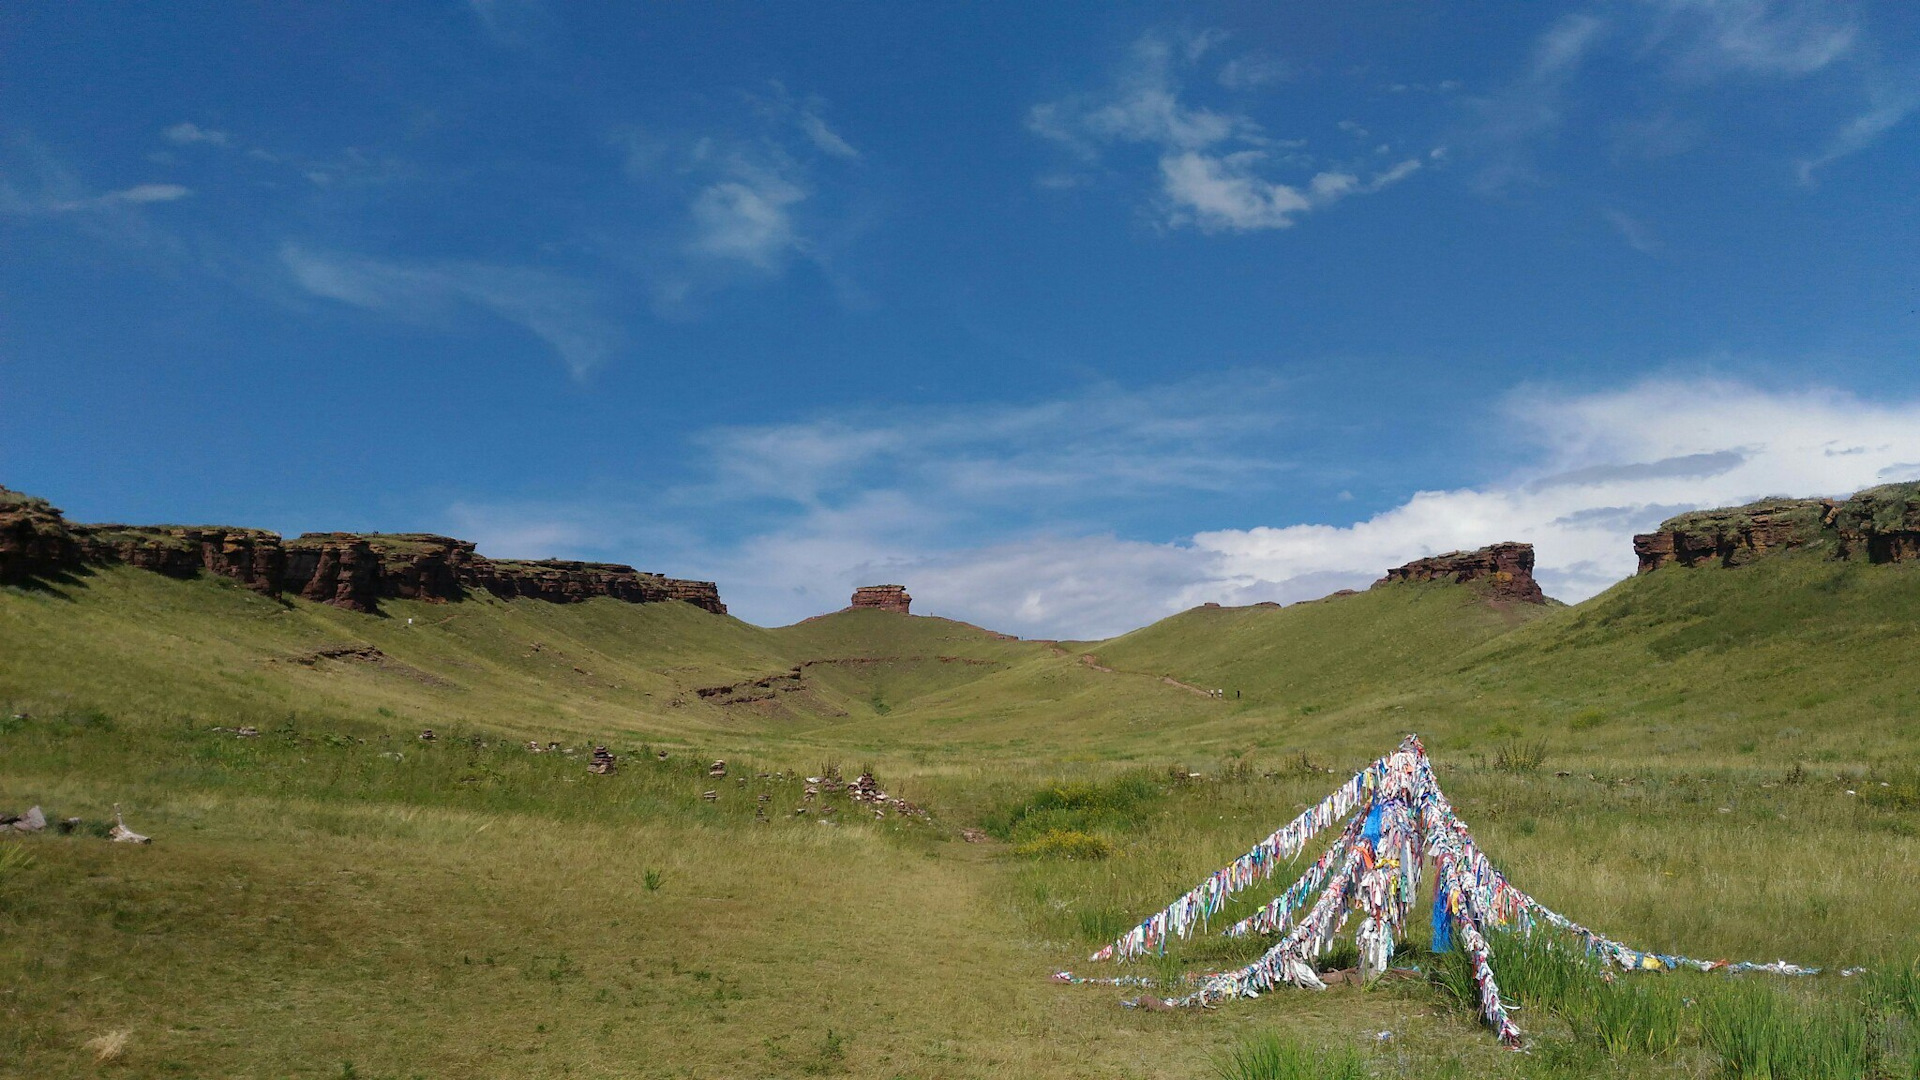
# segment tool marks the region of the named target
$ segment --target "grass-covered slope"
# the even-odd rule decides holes
[[[1284,607],[1195,608],[1117,638],[1088,647],[1101,664],[1121,670],[1168,676],[1209,689],[1224,689],[1229,699],[1293,709],[1318,707],[1415,685],[1438,667],[1448,666],[1476,645],[1550,613],[1550,608],[1525,604],[1492,604],[1475,585],[1407,584]]]
[[[1920,776],[1915,769],[1920,566],[1834,562],[1815,549],[1730,569],[1661,569],[1570,609],[1492,607],[1471,586],[1407,585],[1290,609],[1199,609],[1105,643],[1020,642],[941,619],[849,611],[770,631],[679,604],[389,601],[384,619],[129,569],[104,570],[44,591],[0,590],[0,808],[85,817],[80,833],[0,839],[0,1077],[173,1076],[346,1077],[1200,1077],[1245,1035],[1275,1030],[1354,1050],[1374,1077],[1712,1077],[1736,1075],[1692,1010],[1659,1054],[1609,1049],[1605,1031],[1528,1003],[1536,1054],[1509,1055],[1423,981],[1365,992],[1275,993],[1205,1013],[1122,1010],[1115,989],[1047,984],[1091,951],[1326,793],[1336,776],[1421,731],[1462,814],[1516,882],[1589,925],[1655,949],[1899,971],[1920,946]],[[1675,1001],[1775,992],[1793,1031],[1869,1032],[1877,1055],[1806,1076],[1909,1076],[1920,1015],[1863,1012],[1862,979],[1773,985],[1688,976],[1658,986]],[[932,819],[874,818],[843,798],[828,826],[804,779],[835,762],[849,775],[871,761],[886,788],[930,808]],[[1243,959],[1261,943],[1208,937],[1130,972],[1171,978]],[[615,776],[589,776],[581,754],[528,753],[524,740],[611,743],[623,761]],[[95,835],[118,802],[152,847],[109,844]],[[104,1063],[96,1038],[127,1035]]]

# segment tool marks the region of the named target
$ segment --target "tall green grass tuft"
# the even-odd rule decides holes
[[[1573,1000],[1565,1015],[1576,1034],[1614,1056],[1635,1053],[1662,1055],[1678,1049],[1687,1031],[1687,1003],[1681,986],[1670,979],[1645,978],[1595,982]]]
[[[1247,1038],[1215,1059],[1214,1074],[1221,1080],[1365,1080],[1369,1075],[1364,1055],[1354,1048],[1313,1048],[1293,1036],[1267,1031]]]
[[[1773,989],[1757,983],[1731,983],[1701,1001],[1703,1042],[1720,1060],[1725,1075],[1742,1080],[1857,1080],[1870,1075],[1871,1052],[1867,1019],[1860,1011],[1838,1004],[1791,1003]]]

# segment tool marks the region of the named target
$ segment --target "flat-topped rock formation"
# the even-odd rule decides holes
[[[1809,547],[1825,548],[1833,557],[1881,563],[1920,558],[1920,483],[1899,483],[1865,489],[1843,500],[1770,498],[1742,506],[1686,513],[1667,520],[1654,532],[1634,537],[1639,573],[1648,573],[1668,565],[1735,567],[1772,554]]]
[[[475,543],[432,534],[307,533],[287,541],[271,531],[214,526],[167,526],[86,525],[70,522],[46,501],[0,488],[0,581],[18,583],[71,573],[87,565],[119,563],[182,578],[209,572],[271,597],[286,593],[348,609],[372,613],[385,598],[457,602],[477,589],[505,599],[526,598],[564,604],[605,596],[635,604],[682,600],[719,615],[727,612],[714,583],[674,579],[621,565],[554,560],[494,560],[477,554]]]
[[[1372,587],[1377,588],[1405,582],[1441,581],[1459,583],[1485,581],[1491,599],[1539,604],[1546,604],[1546,597],[1532,575],[1535,559],[1533,547],[1527,543],[1505,542],[1467,552],[1453,552],[1416,560],[1390,570]]]
[[[912,598],[902,585],[888,584],[858,587],[852,595],[850,609],[869,609],[908,614]]]
[[[1668,519],[1656,532],[1634,536],[1633,545],[1639,561],[1638,572],[1643,574],[1668,564],[1738,566],[1770,553],[1804,546],[1820,540],[1825,526],[1831,521],[1836,505],[1827,499],[1768,499],[1739,507],[1693,512]]]

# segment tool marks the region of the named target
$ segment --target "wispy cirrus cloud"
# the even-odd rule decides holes
[[[1651,39],[1668,57],[1669,70],[1686,79],[1709,79],[1731,74],[1799,77],[1817,72],[1848,54],[1859,41],[1859,28],[1851,10],[1828,0],[1653,0]]]
[[[290,243],[280,247],[280,261],[296,283],[310,294],[405,321],[434,322],[457,318],[464,311],[479,310],[526,329],[550,347],[575,377],[583,377],[610,356],[622,338],[617,325],[600,314],[600,298],[592,288],[572,278],[541,269],[472,261],[401,261],[316,250]]]
[[[1451,137],[1475,162],[1479,187],[1490,192],[1540,181],[1539,154],[1568,128],[1570,117],[1587,112],[1603,118],[1613,104],[1590,93],[1596,58],[1603,58],[1611,77],[1631,79],[1660,104],[1643,118],[1607,118],[1614,164],[1685,154],[1706,142],[1707,121],[1676,111],[1708,85],[1758,88],[1814,79],[1860,80],[1867,106],[1837,128],[1825,147],[1793,164],[1800,181],[1809,185],[1816,171],[1875,142],[1920,106],[1911,69],[1896,77],[1882,70],[1853,7],[1830,0],[1643,0],[1639,4],[1601,5],[1560,15],[1536,37],[1528,62],[1511,81],[1493,92],[1461,99],[1462,122]]]
[[[231,145],[233,141],[231,134],[225,131],[203,128],[191,121],[184,121],[164,129],[161,133],[163,138],[176,145],[206,144],[223,147]]]
[[[1279,171],[1303,172],[1296,145],[1272,140],[1249,115],[1187,103],[1178,74],[1198,62],[1221,40],[1220,35],[1194,34],[1181,41],[1151,32],[1136,41],[1109,87],[1033,106],[1028,113],[1027,130],[1069,151],[1083,164],[1096,163],[1109,149],[1142,148],[1154,156],[1158,183],[1157,216],[1169,227],[1193,226],[1207,232],[1288,229],[1302,216],[1353,195],[1375,193],[1414,174],[1423,166],[1420,158],[1408,158],[1384,170],[1327,167],[1290,181],[1276,178]],[[1264,82],[1238,59],[1221,70],[1220,81],[1240,90]],[[1070,188],[1070,174],[1053,173],[1042,179],[1043,187]]]
[[[1819,171],[1841,159],[1866,149],[1902,123],[1920,107],[1920,85],[1916,84],[1914,76],[1920,75],[1920,66],[1916,66],[1905,78],[1891,80],[1877,73],[1866,86],[1867,108],[1840,126],[1819,153],[1798,163],[1795,174],[1803,185],[1812,185]]]
[[[35,141],[19,140],[14,157],[0,166],[0,214],[19,216],[85,214],[89,212],[105,212],[179,201],[193,195],[192,189],[178,183],[150,182],[102,192],[92,189]]]
[[[699,296],[733,282],[777,278],[796,262],[809,262],[824,269],[830,264],[830,245],[820,236],[833,212],[822,202],[820,189],[862,162],[864,154],[826,120],[827,102],[816,96],[796,96],[776,81],[765,94],[742,94],[736,114],[698,135],[630,125],[614,132],[610,140],[622,151],[626,176],[684,205],[684,217],[672,246],[674,257],[649,266],[659,307],[677,312]]]
[[[1655,255],[1661,252],[1663,246],[1658,237],[1646,222],[1617,208],[1607,208],[1602,211],[1603,217],[1632,249],[1644,255]]]

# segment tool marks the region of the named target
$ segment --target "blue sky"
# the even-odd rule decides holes
[[[1507,539],[1534,541],[1549,592],[1577,600],[1632,571],[1628,537],[1678,509],[1776,493],[1829,493],[1920,475],[1920,9],[1905,3],[1691,0],[1551,4],[567,5],[484,0],[466,4],[12,6],[0,27],[0,484],[48,496],[80,520],[232,522],[280,529],[444,530],[497,555],[601,558],[718,581],[737,614],[770,625],[841,606],[854,583],[904,581],[924,609],[1031,635],[1107,635],[1202,601],[1301,600],[1425,553]]]

